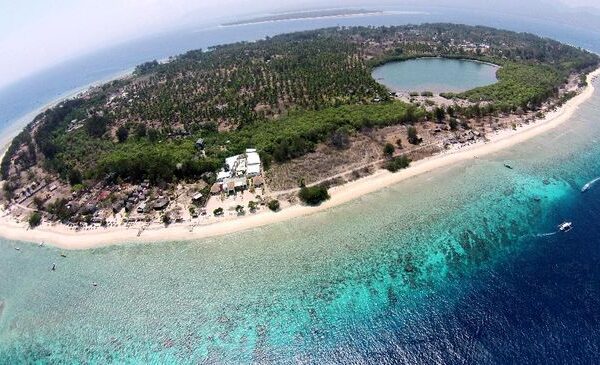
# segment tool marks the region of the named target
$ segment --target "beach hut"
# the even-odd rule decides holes
[[[236,186],[235,181],[231,180],[226,183],[225,190],[227,194],[234,194],[235,192],[235,188]]]
[[[168,205],[169,204],[169,200],[165,198],[161,198],[156,201],[153,206],[154,208],[154,210],[161,211],[159,210],[164,210]]]
[[[252,178],[252,183],[254,187],[258,188],[263,186],[265,182],[264,183],[264,178],[261,176],[256,176]]]
[[[211,195],[216,195],[220,194],[222,189],[222,185],[220,183],[216,183],[214,184],[213,184],[210,191]]]

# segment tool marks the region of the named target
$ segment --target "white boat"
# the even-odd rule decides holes
[[[573,227],[573,226],[572,222],[568,222],[564,221],[566,222],[561,223],[558,227],[559,230],[563,232],[567,232],[571,230]]]
[[[581,192],[583,193],[591,189],[594,184],[598,181],[600,180],[600,178],[595,178],[587,183],[581,188]]]

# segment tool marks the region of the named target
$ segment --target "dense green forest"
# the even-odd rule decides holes
[[[444,24],[425,24],[416,26],[332,28],[281,35],[251,43],[243,42],[187,52],[164,63],[153,61],[138,66],[133,75],[95,88],[81,97],[66,101],[42,113],[13,142],[1,165],[2,178],[8,178],[12,169],[17,172],[38,163],[66,180],[97,179],[108,177],[161,180],[195,178],[219,168],[225,156],[243,151],[247,147],[258,147],[264,161],[281,162],[301,156],[342,128],[351,131],[394,124],[411,124],[433,117],[418,107],[391,100],[389,92],[371,77],[372,67],[385,62],[424,56],[437,56],[469,58],[499,64],[498,83],[447,97],[487,103],[455,111],[466,116],[484,114],[499,110],[510,112],[535,108],[552,96],[571,74],[590,70],[598,65],[598,56],[580,49],[534,35],[497,30],[491,28]],[[206,142],[205,153],[200,153],[193,144],[201,136]]]

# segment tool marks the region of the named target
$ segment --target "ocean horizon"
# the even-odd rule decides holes
[[[0,239],[0,364],[39,363],[353,363],[393,364],[400,363],[488,364],[511,363],[596,363],[600,340],[600,228],[600,184],[582,194],[581,187],[600,176],[600,129],[597,124],[600,111],[600,92],[597,88],[593,97],[581,106],[570,120],[549,132],[495,154],[455,164],[405,181],[330,210],[252,230],[197,241],[121,245],[66,253],[51,247]],[[557,225],[566,219],[575,223],[570,233],[558,232]]]

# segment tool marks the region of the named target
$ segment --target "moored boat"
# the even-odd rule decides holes
[[[573,226],[572,222],[568,222],[566,221],[562,223],[558,226],[558,229],[563,232],[567,232],[571,230],[573,227]]]

